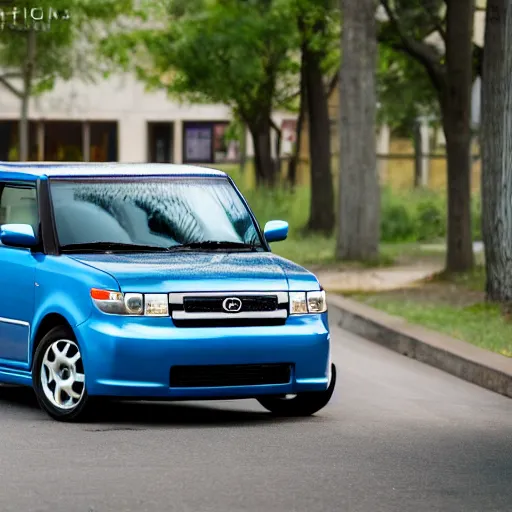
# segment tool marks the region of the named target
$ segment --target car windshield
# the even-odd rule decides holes
[[[232,249],[246,245],[262,249],[260,236],[249,212],[232,184],[226,178],[167,177],[141,180],[113,178],[81,179],[51,179],[51,194],[59,243],[61,247],[91,244],[109,244],[126,248],[127,245],[169,248],[193,244],[204,244],[208,247],[221,247],[223,243]]]

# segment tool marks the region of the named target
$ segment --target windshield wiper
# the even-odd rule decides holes
[[[251,244],[241,242],[223,241],[217,241],[209,240],[207,241],[187,243],[169,247],[168,250],[172,252],[179,251],[202,250],[224,250],[237,249],[253,251],[257,251],[260,246],[253,243]]]
[[[61,246],[62,252],[109,252],[113,251],[136,252],[166,252],[168,251],[167,247],[138,244],[111,242],[99,242],[90,242],[84,243],[68,244]]]

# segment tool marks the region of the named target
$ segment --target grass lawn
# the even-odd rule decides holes
[[[499,306],[485,302],[484,289],[485,275],[482,267],[478,267],[473,273],[455,278],[440,277],[407,289],[368,294],[351,294],[352,298],[393,315],[402,317],[409,321],[438,331],[508,357],[512,357],[512,321],[503,315]]]
[[[324,268],[335,269],[379,267],[387,267],[397,265],[419,265],[423,263],[438,263],[442,265],[444,258],[444,253],[416,242],[406,243],[382,243],[380,247],[380,254],[377,260],[358,264],[346,262],[335,261],[335,238],[318,236],[297,237],[290,233],[290,237],[286,240],[272,244],[272,251],[277,254],[309,268],[319,269]]]

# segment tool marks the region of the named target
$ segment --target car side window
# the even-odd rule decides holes
[[[33,184],[15,183],[5,183],[0,183],[0,225],[9,224],[27,224],[32,226],[36,234],[38,232],[39,220],[36,188]]]

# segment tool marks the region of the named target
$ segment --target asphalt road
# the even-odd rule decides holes
[[[336,316],[332,313],[334,357],[339,373],[338,387],[331,404],[314,418],[293,420],[274,420],[254,401],[174,404],[116,404],[103,414],[101,421],[92,424],[70,425],[55,423],[38,410],[30,392],[4,389],[0,395],[0,512],[207,512],[321,512],[477,512],[512,511],[512,401],[401,356],[336,328]]]

